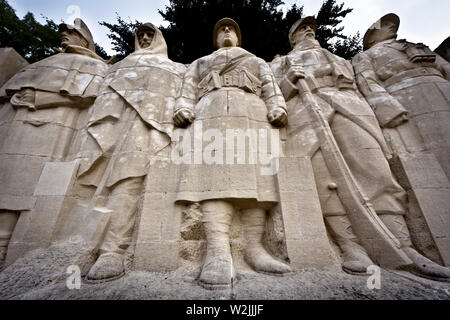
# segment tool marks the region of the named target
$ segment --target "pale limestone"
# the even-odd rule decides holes
[[[184,280],[212,289],[234,289],[242,277],[256,272],[281,275],[306,268],[341,267],[347,273],[365,275],[369,266],[375,264],[390,268],[407,267],[416,274],[439,281],[449,281],[450,271],[436,263],[450,265],[449,183],[440,163],[448,149],[441,138],[448,135],[448,128],[441,126],[440,137],[436,132],[435,122],[448,123],[450,113],[445,109],[448,81],[420,73],[415,79],[435,79],[410,85],[389,80],[389,90],[414,98],[409,101],[398,98],[403,108],[388,97],[368,97],[356,63],[356,80],[351,64],[320,47],[314,40],[315,19],[308,17],[295,23],[288,37],[294,49],[288,56],[276,58],[270,65],[239,47],[242,41],[239,25],[229,18],[219,20],[213,32],[216,51],[186,67],[167,59],[167,48],[161,32],[149,22],[136,30],[135,52],[111,67],[92,53],[92,35],[80,19],[76,27],[61,25],[61,32],[75,27],[77,33],[65,37],[65,52],[27,67],[3,87],[4,102],[0,110],[0,216],[0,260],[10,245],[5,265],[14,265],[31,250],[71,244],[79,249],[67,253],[90,282],[116,280],[132,270],[156,272],[176,271],[185,275]],[[276,158],[271,164],[249,163],[248,156],[263,157],[266,152],[242,142],[249,129],[268,131],[280,128],[268,152]],[[427,49],[406,43],[412,59],[430,59]],[[47,80],[35,88],[30,83],[31,75],[38,83],[44,76],[39,69],[64,68],[60,73],[50,72]],[[208,128],[221,133],[225,141],[201,141]],[[186,150],[177,140],[177,136],[191,134],[191,150]],[[246,164],[236,164],[236,151],[246,155]],[[232,145],[225,143],[226,132],[231,130],[234,141]],[[234,163],[224,165],[213,161],[226,160],[229,153]],[[194,163],[175,162],[184,156]],[[437,62],[443,76],[448,68]],[[358,91],[356,83],[366,96],[371,107]],[[406,122],[405,110],[410,111],[410,121]],[[79,56],[92,60],[85,65]],[[398,109],[384,108],[392,102]],[[277,155],[273,143],[281,145]]]
[[[414,270],[426,277],[448,279],[450,271],[423,257],[412,248],[411,238],[403,216],[406,212],[406,194],[392,175],[387,160],[392,155],[377,121],[384,125],[380,118],[376,119],[370,107],[357,91],[355,78],[352,67],[348,62],[333,55],[321,47],[314,38],[317,25],[313,16],[298,20],[291,29],[289,36],[293,50],[288,56],[276,58],[271,64],[287,102],[289,115],[289,124],[287,130],[286,155],[297,155],[302,148],[311,159],[322,209],[328,229],[343,254],[343,269],[351,273],[364,273],[367,267],[373,264],[370,257],[379,264],[393,268],[402,268],[412,265]]]
[[[359,88],[374,109],[395,157],[393,169],[395,174],[402,179],[402,186],[410,191],[413,200],[410,210],[417,212],[409,222],[421,225],[425,223],[431,234],[432,241],[421,236],[417,241],[418,248],[427,248],[430,256],[436,256],[432,252],[437,250],[440,257],[434,260],[449,265],[447,246],[439,247],[437,239],[443,236],[448,239],[450,230],[446,228],[446,233],[438,232],[439,226],[448,224],[448,214],[441,214],[440,206],[449,206],[450,191],[448,182],[450,163],[450,125],[450,106],[448,98],[450,94],[450,63],[434,53],[426,46],[396,39],[400,20],[395,14],[387,14],[366,32],[364,39],[364,51],[353,58],[353,63]],[[420,196],[425,188],[428,197]],[[434,203],[430,203],[428,199],[433,199]]]
[[[1,90],[4,100],[9,101],[2,105],[2,109],[15,107],[15,112],[6,135],[2,139],[0,154],[2,190],[0,196],[0,209],[19,213],[25,210],[40,210],[50,220],[46,230],[27,233],[28,237],[39,238],[42,232],[42,241],[37,241],[40,245],[48,242],[50,230],[58,216],[58,206],[50,201],[45,205],[38,200],[35,207],[31,206],[35,200],[34,192],[46,162],[51,161],[64,161],[73,139],[77,132],[80,110],[89,106],[95,98],[100,83],[109,66],[91,50],[94,44],[88,28],[81,20],[77,19],[74,26],[60,25],[63,51],[55,55],[24,68],[5,83]],[[67,36],[67,28],[77,31]],[[57,203],[62,204],[63,199],[58,199]],[[23,203],[30,204],[24,209]],[[15,197],[17,201],[9,201]],[[49,189],[50,185],[42,188]],[[19,238],[15,242],[21,242]]]

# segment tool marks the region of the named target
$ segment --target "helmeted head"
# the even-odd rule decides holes
[[[317,21],[313,16],[309,16],[298,20],[291,28],[289,32],[289,39],[292,49],[299,43],[304,40],[311,39],[315,39],[315,35],[317,28]]]
[[[399,17],[396,14],[390,13],[382,17],[369,28],[366,32],[363,39],[363,47],[364,51],[369,49],[376,44],[383,41],[396,38],[400,23]]]
[[[233,19],[229,18],[224,18],[219,20],[215,26],[213,33],[213,42],[216,49],[224,47],[232,47],[241,46],[242,42],[242,38],[240,29],[238,24]]]
[[[167,45],[161,31],[155,26],[151,23],[146,23],[141,25],[136,29],[135,34],[135,52],[140,51],[144,51],[148,54],[161,55],[159,56],[167,57]]]
[[[136,35],[140,48],[143,49],[150,47],[153,41],[154,35],[155,35],[155,31],[154,29],[147,25],[142,25],[144,26],[139,27],[136,32]]]
[[[76,18],[73,25],[63,23],[59,25],[59,32],[61,36],[61,43],[64,48],[70,45],[74,45],[84,47],[94,52],[95,52],[95,44],[91,33],[89,29],[82,19]]]

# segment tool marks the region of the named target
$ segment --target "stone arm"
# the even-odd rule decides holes
[[[13,95],[10,101],[14,107],[26,107],[32,110],[37,110],[49,108],[62,107],[60,106],[68,107],[85,108],[93,104],[95,97],[83,98],[84,97],[71,96],[64,94],[59,93],[42,91],[29,88],[21,91]]]
[[[291,99],[297,94],[298,90],[296,85],[290,79],[290,73],[288,73],[288,66],[287,68],[285,57],[280,57],[273,60],[271,64],[271,68],[273,72],[280,89],[285,99],[285,101],[289,101]]]
[[[284,127],[287,123],[287,109],[285,100],[281,91],[277,83],[275,76],[272,71],[268,64],[265,61],[261,60],[259,62],[259,75],[261,83],[261,97],[264,101],[268,110],[268,116],[269,122],[273,125],[277,127]]]
[[[195,106],[198,101],[198,88],[199,82],[198,67],[198,63],[194,61],[189,67],[186,72],[184,76],[181,90],[179,98],[177,100],[174,110],[174,114],[173,118],[174,122],[177,127],[185,127],[190,125],[194,121],[195,117]]]
[[[382,128],[391,128],[399,125],[406,121],[408,112],[400,102],[389,94],[379,82],[379,81],[369,57],[365,53],[361,53],[354,57],[352,61],[356,77],[356,81],[359,89],[365,97],[372,108]]]

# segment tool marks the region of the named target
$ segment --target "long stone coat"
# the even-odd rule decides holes
[[[162,150],[170,145],[173,129],[173,111],[177,95],[180,90],[185,69],[184,65],[169,60],[167,56],[167,46],[160,30],[148,22],[146,26],[155,30],[154,38],[149,48],[141,49],[136,35],[135,44],[135,52],[113,66],[106,76],[92,110],[87,130],[84,137],[80,154],[81,164],[78,174],[80,184],[98,187],[104,174],[108,175],[105,186],[110,187],[122,180],[133,177],[141,177],[147,174],[152,159]],[[109,164],[110,172],[104,173]]]
[[[260,161],[259,152],[266,153],[261,142],[257,148],[255,142],[250,148],[250,138],[245,145],[237,142],[244,132],[252,132],[259,135],[259,129],[271,139],[271,130],[275,129],[268,121],[267,114],[278,107],[286,110],[285,102],[268,63],[238,47],[220,49],[211,54],[197,60],[190,65],[184,78],[181,96],[177,103],[176,110],[188,109],[194,112],[196,117],[194,122],[184,133],[189,133],[192,143],[189,148],[185,148],[179,153],[192,163],[184,163],[181,175],[177,199],[179,201],[197,202],[216,199],[248,199],[259,202],[276,202],[280,199],[277,195],[274,172],[271,174],[266,161]],[[278,141],[272,145],[264,141],[268,151],[275,155]],[[238,155],[241,150],[245,157],[238,159]],[[215,140],[208,136],[208,132],[216,136]],[[198,148],[193,146],[198,143],[204,140]],[[208,156],[213,155],[213,162]],[[251,162],[250,155],[255,156]],[[225,139],[228,133],[229,139]]]
[[[103,60],[90,50],[76,46],[69,46],[62,52],[26,67],[9,80],[0,91],[6,93],[2,98],[6,101],[1,108],[1,117],[2,121],[9,124],[2,136],[0,143],[0,209],[18,211],[33,209],[35,199],[33,194],[43,168],[47,161],[64,161],[72,154],[76,152],[71,146],[80,129],[85,125],[88,107],[93,103],[97,95],[98,90],[109,67]],[[16,93],[27,88],[34,89],[36,94],[34,106],[13,108],[10,102],[11,97]]]
[[[427,150],[434,153],[449,178],[450,176],[450,63],[421,44],[415,44],[400,40],[391,39],[378,43],[366,51],[354,57],[353,62],[359,88],[372,107],[382,127],[397,116],[407,111],[411,121],[397,128],[395,136],[389,138],[407,152],[413,152]],[[392,149],[399,149],[394,145]]]
[[[315,131],[315,126],[310,117],[308,110],[308,106],[299,93],[296,86],[286,78],[290,65],[303,65],[311,91],[317,89],[313,94],[329,124],[342,154],[357,182],[378,213],[405,214],[405,192],[396,181],[392,175],[387,160],[391,152],[385,141],[377,120],[371,108],[356,88],[352,66],[349,62],[320,47],[317,41],[302,43],[286,56],[275,58],[271,65],[278,80],[282,91],[287,100],[289,119],[287,130],[286,154],[292,156],[306,156],[312,158],[322,210],[325,215],[342,215],[346,213],[339,199],[335,190],[330,190],[330,186],[335,182],[328,172],[320,150],[319,140]]]

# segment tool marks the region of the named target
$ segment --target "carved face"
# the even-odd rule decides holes
[[[233,25],[224,25],[222,26],[221,26],[217,33],[217,44],[219,48],[228,47],[236,47],[238,44],[238,38],[237,33]]]
[[[148,48],[151,44],[153,40],[155,32],[151,29],[142,29],[144,30],[140,30],[137,35],[138,37],[138,41],[141,48]]]
[[[305,40],[310,39],[315,39],[315,31],[313,26],[311,25],[305,24],[296,29],[294,33],[293,38],[295,45]]]
[[[61,33],[61,44],[63,48],[65,48],[70,45],[79,46],[83,47],[88,48],[88,44],[87,40],[82,37],[79,33],[74,30],[66,30],[62,32]]]
[[[382,21],[379,29],[378,29],[374,32],[370,38],[370,41],[371,45],[390,39],[395,38],[396,36],[396,24],[391,21]]]

